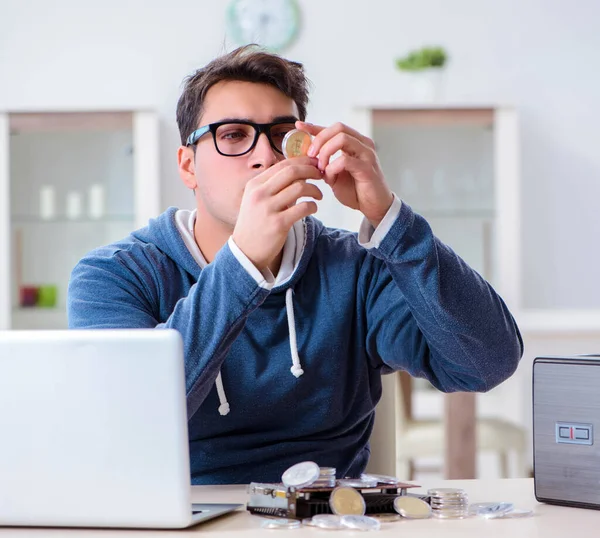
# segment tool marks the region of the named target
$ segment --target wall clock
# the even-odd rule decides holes
[[[300,25],[300,10],[296,0],[232,0],[229,5],[227,13],[227,25],[228,33],[235,42],[240,45],[255,43],[273,52],[278,52],[289,46],[297,37]]]

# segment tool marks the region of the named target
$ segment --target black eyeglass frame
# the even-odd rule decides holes
[[[278,125],[287,124],[293,125],[298,119],[290,117],[285,119],[280,119],[270,123],[257,123],[245,120],[230,120],[212,123],[201,127],[192,132],[188,137],[186,141],[186,146],[195,146],[201,137],[211,131],[216,151],[221,155],[231,157],[235,157],[245,155],[254,149],[258,141],[259,136],[263,133],[266,135],[271,147],[280,154],[283,154],[282,150],[277,148],[271,137],[271,128]],[[216,137],[217,129],[222,126],[229,124],[236,124],[249,125],[253,127],[255,132],[255,137],[250,147],[244,152],[237,154],[228,154],[221,151],[218,146]]]

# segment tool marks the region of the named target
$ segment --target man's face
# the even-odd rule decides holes
[[[260,135],[254,149],[245,155],[233,157],[221,155],[215,147],[212,134],[208,133],[197,142],[193,169],[197,186],[196,195],[199,214],[224,224],[228,228],[234,229],[246,184],[249,180],[283,159],[283,155],[273,150],[265,133]],[[288,117],[298,118],[298,110],[294,101],[272,86],[242,81],[223,81],[211,87],[205,97],[204,110],[197,127],[226,120],[238,119],[261,123],[270,123],[279,118]]]

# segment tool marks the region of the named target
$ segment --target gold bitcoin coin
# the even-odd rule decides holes
[[[429,504],[419,498],[404,496],[399,496],[394,499],[394,509],[403,517],[410,519],[421,519],[430,518],[432,514],[432,510]]]
[[[330,496],[329,503],[331,509],[334,514],[342,516],[345,515],[365,515],[366,507],[365,501],[361,494],[355,489],[348,487],[337,487],[332,492]]]
[[[282,143],[282,152],[286,158],[306,156],[312,140],[311,136],[306,132],[295,129],[288,132],[285,136]]]

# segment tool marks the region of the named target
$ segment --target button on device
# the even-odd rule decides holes
[[[556,443],[563,444],[586,445],[594,445],[593,430],[593,425],[591,424],[568,422],[555,422],[555,439]]]

